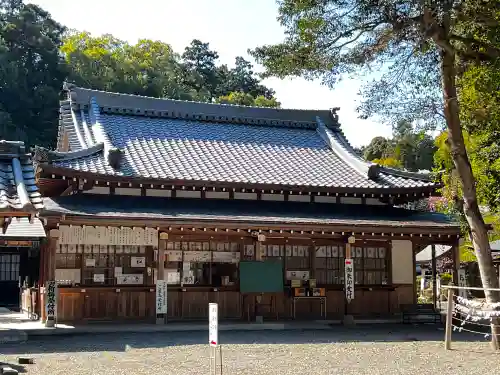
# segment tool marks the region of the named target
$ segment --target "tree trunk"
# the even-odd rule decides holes
[[[471,232],[472,242],[476,255],[481,277],[483,288],[499,288],[498,281],[492,259],[487,230],[478,206],[474,178],[471,165],[466,150],[459,115],[459,109],[455,79],[456,71],[455,54],[444,49],[441,52],[441,67],[444,102],[444,110],[447,126],[452,159],[460,180],[463,192],[463,211]],[[500,331],[496,324],[492,324],[492,347],[498,351],[498,340]],[[499,302],[499,293],[489,290],[485,290],[485,296],[488,303]]]

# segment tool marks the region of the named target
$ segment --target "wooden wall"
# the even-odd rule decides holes
[[[121,322],[129,321],[140,322],[155,322],[155,289],[148,287],[130,287],[117,289],[104,288],[60,288],[58,300],[58,322],[108,321]],[[253,320],[255,316],[255,295],[245,295],[235,290],[214,291],[210,288],[194,288],[184,291],[179,288],[173,288],[168,290],[168,321],[206,320],[208,316],[208,303],[213,302],[219,303],[219,315],[221,320]],[[413,293],[413,285],[401,285],[399,286],[374,289],[356,290],[355,299],[347,306],[347,313],[360,317],[383,317],[399,313],[401,304],[412,303]],[[266,320],[287,320],[292,318],[292,299],[283,293],[270,293],[263,296],[260,311]],[[344,295],[342,290],[328,290],[327,294],[326,307],[326,319],[341,319],[345,312]],[[321,318],[320,301],[315,299],[307,300],[302,299],[296,302],[296,319],[316,320]]]
[[[116,288],[60,288],[58,298],[58,313],[57,320],[60,322],[91,321],[124,321],[128,320],[141,321],[154,321],[155,317],[155,288],[130,287],[125,288],[120,288],[118,293]]]

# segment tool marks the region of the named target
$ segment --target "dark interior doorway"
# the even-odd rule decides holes
[[[20,294],[22,285],[29,286],[33,286],[38,279],[39,267],[39,250],[37,249],[22,247],[4,247],[0,249],[0,307],[5,307],[17,310],[20,306]]]
[[[19,286],[20,264],[21,261],[19,253],[10,253],[2,252],[0,255],[0,306],[5,307],[13,307],[19,305]]]

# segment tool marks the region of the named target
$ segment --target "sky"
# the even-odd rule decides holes
[[[69,28],[89,32],[94,35],[111,34],[120,39],[133,43],[142,38],[160,40],[169,44],[180,54],[194,38],[209,43],[211,48],[219,53],[219,63],[233,65],[236,56],[242,56],[253,62],[246,50],[262,45],[278,43],[284,39],[283,29],[276,19],[278,14],[275,0],[143,0],[139,1],[125,0],[87,0],[83,2],[77,2],[66,0],[32,0],[27,2],[35,3],[50,13],[55,20]],[[357,94],[362,82],[351,79],[342,80],[333,91],[317,82],[307,81],[301,78],[282,80],[271,78],[262,82],[267,86],[273,88],[283,108],[310,109],[327,109],[340,106],[339,116],[343,131],[354,146],[367,145],[374,136],[391,136],[391,126],[380,124],[374,121],[359,119],[355,109],[359,98]]]

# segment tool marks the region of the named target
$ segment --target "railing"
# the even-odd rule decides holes
[[[450,285],[442,285],[441,289],[447,289],[447,307],[445,335],[445,350],[451,350],[452,332],[457,329],[460,333],[463,330],[470,333],[481,334],[486,338],[491,337],[491,345],[494,350],[500,349],[499,345],[500,331],[500,303],[489,304],[485,301],[481,301],[469,300],[465,297],[456,294],[455,291],[464,291],[471,290],[500,292],[500,288],[489,288],[469,287]],[[467,324],[474,325],[481,327],[481,329],[489,328],[490,332],[483,332],[463,327]],[[453,324],[454,319],[461,322],[459,326]],[[489,321],[489,323],[484,323],[480,321]]]

